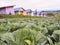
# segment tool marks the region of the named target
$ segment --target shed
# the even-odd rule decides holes
[[[10,5],[12,6],[8,6],[0,7],[0,14],[14,14],[14,8],[13,10],[14,5]]]

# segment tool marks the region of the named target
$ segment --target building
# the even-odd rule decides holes
[[[23,16],[23,11],[24,13],[25,9],[21,7],[19,8],[15,8],[14,11],[15,13],[22,14]]]
[[[23,15],[31,15],[32,10],[30,9],[26,9],[23,13]]]
[[[38,11],[37,14],[39,16],[41,16],[41,11]]]
[[[37,8],[34,12],[34,16],[38,16],[37,13]]]
[[[14,5],[10,5],[12,6],[8,6],[0,7],[0,14],[14,14],[14,8],[13,10]]]
[[[14,8],[15,15],[16,13],[19,14],[19,12],[20,8]]]
[[[32,11],[31,9],[25,9],[21,7],[20,8],[16,8],[14,9],[15,13],[21,14],[25,16],[30,15]]]
[[[30,16],[34,16],[34,12],[33,10],[30,14]]]
[[[21,7],[20,8],[16,8],[14,9],[15,13],[21,14],[25,16],[29,16],[27,15],[34,16],[43,16],[44,17],[45,16],[44,12],[40,11],[37,11],[37,9],[33,11],[30,9],[25,9]]]
[[[23,14],[25,10],[24,8],[20,8],[19,13],[20,14],[25,15]]]
[[[28,13],[26,9],[24,12],[23,10],[23,14],[24,16],[28,15]]]
[[[31,15],[32,10],[31,9],[27,9],[28,16],[29,15]]]

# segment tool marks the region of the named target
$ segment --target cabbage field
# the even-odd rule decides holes
[[[54,18],[48,18],[44,17],[46,18],[6,18],[0,19],[0,45],[60,45],[60,19]]]

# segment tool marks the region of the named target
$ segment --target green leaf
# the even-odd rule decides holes
[[[0,40],[0,45],[7,45],[7,44]]]
[[[47,39],[49,41],[50,45],[53,45],[53,42],[48,36]]]
[[[60,45],[60,42],[56,42],[58,43],[55,43],[55,45]]]
[[[54,38],[56,42],[59,42],[60,40],[60,30],[57,30],[53,32],[52,37]]]

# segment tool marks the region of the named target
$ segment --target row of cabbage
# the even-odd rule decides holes
[[[0,45],[60,45],[60,19],[52,18],[16,18],[8,19],[10,18],[6,18],[4,19],[0,19]]]

